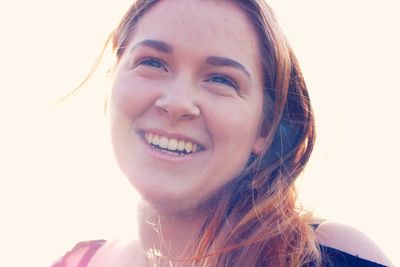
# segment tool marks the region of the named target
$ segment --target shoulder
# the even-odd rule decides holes
[[[365,259],[374,262],[385,265],[392,266],[392,264],[375,242],[374,242],[366,235],[360,231],[356,229],[346,225],[338,223],[332,222],[323,222],[317,227],[316,232],[317,242],[321,245],[329,247],[338,250],[342,251],[351,255]]]
[[[77,244],[69,251],[56,263],[51,266],[53,267],[98,267],[119,266],[117,267],[145,266],[145,258],[138,241],[121,239],[116,239],[111,241],[100,240],[96,240],[80,242]]]
[[[144,254],[142,250],[138,241],[119,238],[121,239],[114,239],[116,240],[109,241],[102,246],[94,256],[87,267],[91,267],[95,266],[97,267],[116,266],[122,267],[129,266],[142,266],[142,262],[144,263],[145,259]]]
[[[71,267],[86,266],[96,252],[105,244],[106,240],[93,240],[91,241],[79,242],[69,251],[56,263],[51,266],[53,267]]]

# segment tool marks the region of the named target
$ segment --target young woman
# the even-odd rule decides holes
[[[142,197],[139,212],[139,241],[126,243],[119,241],[92,241],[80,243],[54,266],[82,267],[127,266],[373,266],[389,265],[389,261],[373,243],[357,231],[334,223],[318,223],[309,214],[297,209],[294,182],[303,169],[310,155],[314,142],[314,120],[306,87],[297,61],[278,25],[270,8],[261,0],[232,1],[218,0],[139,0],[134,3],[112,35],[111,40],[116,56],[113,85],[109,101],[109,114],[113,145],[117,161],[121,169]]]

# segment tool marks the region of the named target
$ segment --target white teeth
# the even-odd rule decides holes
[[[159,146],[164,149],[168,148],[168,139],[165,137],[161,137],[159,142]]]
[[[159,145],[159,136],[158,135],[154,135],[152,142],[153,145]]]
[[[173,151],[177,149],[177,147],[178,141],[175,139],[170,139],[168,143],[168,150],[172,150]]]
[[[154,136],[152,133],[148,133],[146,137],[146,139],[149,145],[150,144],[151,144],[153,140]]]
[[[145,133],[144,136],[147,143],[153,145],[161,147],[159,148],[167,149],[171,151],[180,151],[180,152],[184,151],[187,153],[193,153],[198,151],[199,147],[197,144],[192,144],[191,142],[187,142],[182,140],[178,140],[173,138],[169,139],[163,136],[158,136],[157,134],[149,133]]]
[[[192,143],[191,142],[187,142],[185,145],[185,151],[188,153],[192,152]]]
[[[177,148],[178,151],[183,151],[185,148],[185,141],[180,140],[178,143]]]

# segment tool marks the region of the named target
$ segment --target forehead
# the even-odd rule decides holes
[[[259,52],[258,39],[252,25],[243,10],[232,1],[216,0],[161,0],[148,10],[141,18],[136,26],[132,35],[133,39],[151,39],[162,40],[176,46],[180,44],[189,44],[193,46],[192,48],[199,52],[206,50],[211,53],[241,56],[242,60],[259,57]],[[240,50],[241,55],[237,55]]]

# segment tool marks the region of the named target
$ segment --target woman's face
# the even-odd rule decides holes
[[[258,43],[255,32],[244,13],[231,1],[211,1],[163,0],[146,12],[135,27],[127,47],[117,66],[111,96],[111,128],[113,145],[117,160],[122,170],[142,196],[149,202],[163,209],[176,212],[190,210],[204,201],[243,170],[250,154],[259,150],[261,139],[257,136],[262,115],[263,83]]]

